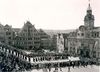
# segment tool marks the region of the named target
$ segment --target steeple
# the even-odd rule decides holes
[[[91,6],[90,5],[90,0],[89,1],[88,9],[86,10],[92,10]]]
[[[92,9],[90,5],[90,3],[89,3],[87,11],[92,11]]]
[[[89,1],[88,8],[87,9],[87,13],[84,19],[84,25],[89,29],[93,29],[94,27],[94,15],[92,15],[92,9],[90,4],[90,0]]]
[[[89,2],[87,10],[87,14],[92,14],[92,9],[90,4],[90,0],[89,1]]]

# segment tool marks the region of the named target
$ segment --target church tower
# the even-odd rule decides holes
[[[87,29],[93,29],[94,27],[94,15],[92,15],[92,9],[90,5],[90,3],[89,3],[86,16],[85,16],[84,20],[84,24]]]

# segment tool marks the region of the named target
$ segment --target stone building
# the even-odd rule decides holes
[[[68,44],[64,44],[67,42],[68,34],[64,33],[58,33],[54,35],[53,34],[52,41],[52,46],[54,50],[56,50],[57,53],[62,53],[66,52],[67,48],[66,49],[67,45]]]
[[[6,36],[5,39],[5,43],[9,45],[13,45],[14,43],[14,39],[15,33],[12,28],[12,27],[6,24],[4,27],[5,35]]]
[[[28,21],[25,23],[24,24],[23,28],[19,31],[18,35],[16,35],[14,43],[14,46],[18,46],[16,47],[21,48],[28,50],[29,49],[30,50],[35,48],[39,48],[40,44],[40,36],[38,32],[34,26],[35,25],[33,25]]]
[[[51,46],[52,50],[56,51],[57,53],[57,36],[58,35],[54,34],[51,39]]]
[[[51,37],[47,34],[45,33],[47,32],[45,32],[41,29],[38,30],[40,37],[40,48],[43,49],[49,49],[51,45]]]
[[[11,26],[7,25],[7,23],[4,27],[1,23],[0,26],[0,41],[6,44],[13,45],[14,41],[13,42],[14,36],[14,32]]]
[[[74,31],[69,33],[69,35],[66,39],[65,45],[66,43],[66,48],[68,48],[68,49],[67,53],[71,55],[75,55],[73,56],[79,55],[83,57],[91,58],[95,60],[95,61],[100,60],[100,27],[95,27],[94,25],[94,21],[95,19],[93,14],[92,13],[92,9],[90,5],[90,3],[87,10],[87,13],[84,19],[84,25],[81,25],[79,28]]]
[[[57,49],[58,53],[63,53],[64,51],[64,41],[63,34],[58,33],[57,36]]]
[[[51,46],[51,38],[47,33],[46,35],[46,31],[45,33],[42,29],[37,30],[34,25],[32,25],[28,20],[25,24],[24,22],[24,26],[20,29],[21,28],[13,28],[7,24],[4,26],[1,24],[0,25],[0,42],[2,42],[6,44],[14,46],[18,48],[27,50],[31,50],[40,49],[38,48],[43,49],[41,48],[45,49],[49,49]]]
[[[5,39],[6,35],[4,28],[4,27],[1,23],[0,26],[0,41],[4,43],[5,43]]]

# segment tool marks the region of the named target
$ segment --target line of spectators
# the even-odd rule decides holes
[[[16,72],[28,70],[32,68],[32,65],[29,63],[22,61],[18,58],[12,55],[8,55],[8,57],[5,53],[1,52],[0,53],[0,70],[3,72]]]

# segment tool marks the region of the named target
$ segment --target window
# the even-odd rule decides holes
[[[78,32],[78,36],[80,36],[80,34]]]
[[[99,32],[97,32],[97,37],[99,37]]]
[[[95,38],[97,34],[95,32]]]
[[[84,46],[83,42],[81,45],[82,46]]]
[[[32,38],[28,38],[28,40],[32,40]]]
[[[24,30],[24,32],[27,32],[27,30]]]
[[[11,37],[8,37],[8,39],[11,39]]]
[[[81,33],[81,36],[84,36],[84,33]]]
[[[11,35],[11,33],[10,32],[6,32],[6,35]]]
[[[24,42],[24,44],[27,44],[27,42]]]
[[[32,44],[32,42],[28,42],[28,44]]]
[[[93,55],[94,59],[96,56],[96,52],[94,50]]]

